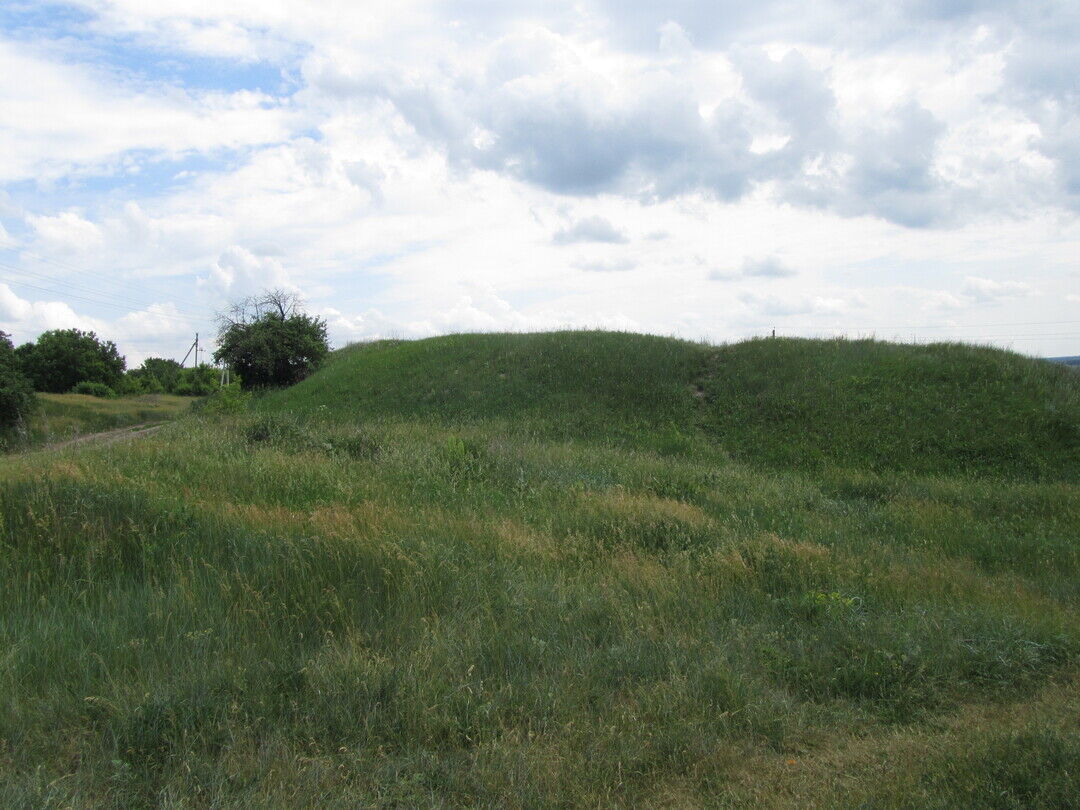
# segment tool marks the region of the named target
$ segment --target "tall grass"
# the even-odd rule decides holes
[[[586,436],[553,435],[550,413],[466,415],[379,412],[326,398],[326,408],[284,409],[284,397],[261,400],[258,412],[234,417],[186,418],[137,443],[13,457],[0,474],[0,806],[102,807],[997,806],[1067,807],[1080,786],[1074,712],[1078,708],[1080,487],[1071,481],[840,468],[787,470],[732,460],[726,447],[696,440],[683,445],[662,419],[650,442],[592,423]]]
[[[156,394],[109,399],[79,394],[60,394],[38,393],[37,407],[30,417],[25,432],[0,437],[0,451],[24,450],[30,447],[68,440],[89,434],[106,431],[143,423],[165,421],[176,417],[190,408],[194,398]]]

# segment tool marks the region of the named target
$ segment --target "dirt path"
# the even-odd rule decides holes
[[[92,441],[100,441],[108,444],[127,439],[145,436],[163,427],[164,423],[145,423],[127,426],[122,428],[80,436],[69,440],[47,445],[43,449],[60,449]]]

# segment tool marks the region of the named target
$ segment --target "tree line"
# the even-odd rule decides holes
[[[28,416],[35,404],[35,392],[86,394],[107,397],[165,393],[186,396],[207,396],[220,386],[220,369],[204,364],[186,368],[172,358],[148,357],[139,368],[129,369],[113,341],[100,339],[94,332],[68,328],[43,332],[36,340],[15,347],[10,336],[0,330],[0,432],[12,429]],[[299,297],[282,290],[273,290],[235,303],[218,317],[218,348],[213,355],[215,363],[229,368],[232,379],[245,389],[288,386],[302,380],[319,365],[329,350],[325,320],[304,313]]]

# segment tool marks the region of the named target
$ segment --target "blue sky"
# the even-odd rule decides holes
[[[147,355],[182,356],[196,330],[212,335],[214,314],[230,301],[272,286],[295,290],[328,321],[335,343],[385,336],[418,337],[452,331],[608,327],[722,341],[763,333],[875,335],[906,340],[963,339],[1047,355],[1080,353],[1080,11],[1068,2],[855,3],[727,2],[404,0],[400,3],[113,0],[43,3],[15,1],[0,6],[0,328],[24,341],[49,328],[79,326],[116,340],[134,365]]]

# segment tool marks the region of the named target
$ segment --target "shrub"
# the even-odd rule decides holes
[[[108,386],[99,382],[81,381],[71,389],[71,393],[86,395],[104,398],[116,398],[116,392]]]
[[[117,389],[117,393],[122,396],[130,396],[165,393],[165,389],[156,377],[143,374],[140,369],[126,372]]]
[[[182,369],[175,378],[171,387],[167,388],[169,393],[185,396],[207,396],[216,391],[220,386],[220,371],[212,366],[201,365],[193,368]]]
[[[23,422],[36,403],[30,380],[18,370],[12,344],[7,334],[0,330],[0,433],[5,433]]]
[[[249,393],[243,391],[238,382],[220,387],[204,399],[195,404],[195,410],[206,414],[225,415],[243,413],[247,408],[251,397]]]
[[[6,433],[22,423],[34,408],[36,401],[32,388],[28,379],[13,368],[0,366],[0,433]]]
[[[75,329],[45,331],[35,343],[24,344],[15,351],[16,361],[21,371],[29,378],[35,390],[56,393],[70,392],[78,383],[85,381],[100,383],[111,388],[119,387],[125,367],[125,361],[112,341],[100,341],[93,332],[85,332]]]

